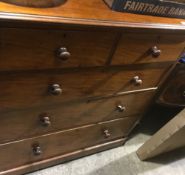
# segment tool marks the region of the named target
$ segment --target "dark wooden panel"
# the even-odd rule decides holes
[[[104,124],[93,125],[73,130],[70,130],[66,132],[60,132],[36,138],[29,139],[7,144],[1,145],[0,148],[0,172],[8,169],[15,168],[22,165],[29,164],[33,162],[39,161],[57,156],[64,154],[69,153],[76,150],[83,149],[87,147],[103,143],[117,138],[121,138],[128,134],[130,129],[134,124],[137,119],[133,117],[131,118],[126,118],[112,122],[102,123]],[[35,155],[34,150],[36,146],[40,146],[42,153],[39,155]],[[16,157],[16,161],[11,158]],[[39,153],[38,149],[36,153]],[[7,152],[10,156],[7,156]]]
[[[156,67],[158,68],[138,69],[133,69],[129,70],[119,69],[90,70],[86,71],[66,71],[68,72],[61,71],[57,71],[57,73],[46,71],[48,72],[30,73],[23,72],[17,73],[12,73],[8,74],[7,72],[0,74],[0,90],[1,88],[0,94],[1,98],[0,105],[0,111],[7,110],[5,109],[20,108],[41,105],[56,103],[62,104],[73,100],[77,100],[91,97],[115,94],[125,91],[136,90],[146,88],[156,87],[158,83],[167,70],[163,67]],[[50,91],[50,87],[54,84],[59,84],[62,90],[62,93],[58,95],[53,95]],[[142,84],[136,84],[136,82],[132,79],[136,76],[138,76],[140,80],[139,83],[141,83],[142,79]],[[60,88],[56,88],[57,90]]]
[[[146,110],[147,106],[149,106],[154,94],[154,91],[148,91],[132,94],[124,95],[119,97],[104,99],[96,101],[88,102],[82,102],[66,103],[62,105],[58,104],[43,107],[33,108],[29,108],[21,110],[15,110],[7,112],[1,113],[0,120],[0,133],[4,133],[0,137],[0,143],[4,143],[9,141],[18,140],[25,138],[41,135],[59,130],[67,129],[89,124],[121,118],[132,115],[138,114],[138,118]],[[49,124],[48,122],[48,118],[49,116]],[[123,107],[123,110],[120,108]]]
[[[128,64],[148,63],[153,62],[160,62],[173,61],[177,60],[177,59],[182,52],[185,46],[185,35],[180,36],[172,34],[173,35],[167,35],[169,34],[164,35],[140,34],[135,33],[137,34],[129,33],[131,34],[123,33],[117,49],[114,56],[112,63],[113,65]],[[161,53],[159,56],[154,56],[152,51],[152,47],[153,47],[156,46],[159,52],[160,49]]]
[[[109,32],[72,31],[48,30],[21,29],[16,28],[1,28],[0,31],[0,70],[9,70],[44,69],[54,68],[71,67],[102,66],[106,63],[113,46],[116,35],[115,33]],[[63,53],[59,58],[59,48],[66,48],[67,52]]]
[[[180,106],[184,107],[185,105],[185,64],[179,64],[181,63],[177,64],[175,68],[172,72],[172,74],[168,77],[167,81],[163,84],[163,88],[161,89],[161,93],[159,99],[158,97],[157,102],[166,105],[180,107]]]

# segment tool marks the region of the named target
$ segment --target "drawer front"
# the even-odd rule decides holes
[[[129,131],[136,121],[135,117],[130,118],[126,118],[112,122],[103,123],[103,124],[94,125],[64,132],[60,132],[36,138],[25,140],[20,141],[2,145],[0,147],[0,171],[2,171],[19,166],[32,163],[38,161],[51,158],[62,154],[69,153],[76,150],[83,149],[87,147],[95,145],[109,141],[117,138],[121,138],[127,135]],[[16,157],[16,161],[11,158]],[[7,152],[10,156],[7,156]]]
[[[57,71],[57,73],[50,72],[30,73],[12,73],[8,75],[7,73],[1,73],[0,76],[0,92],[1,100],[0,102],[1,110],[5,109],[26,107],[49,104],[50,105],[53,103],[64,103],[85,98],[89,98],[97,96],[114,95],[120,92],[126,91],[137,90],[141,89],[146,88],[156,87],[161,78],[166,71],[166,69],[162,68],[152,68],[150,69],[126,70],[121,70],[117,69],[113,70],[99,70],[91,71],[61,72]]]
[[[112,63],[113,65],[126,64],[132,64],[145,63],[156,62],[175,61],[180,55],[185,47],[185,35],[164,35],[166,34],[161,35],[141,34],[123,34],[118,45],[118,47],[115,53]]]
[[[22,110],[18,110],[1,113],[0,121],[0,133],[4,133],[0,137],[0,143],[3,143],[15,140],[19,140],[25,138],[42,135],[48,133],[57,131],[81,126],[116,119],[138,114],[138,117],[144,112],[150,103],[154,95],[154,91],[149,91],[138,93],[125,95],[118,97],[88,102],[80,102],[68,103],[61,105],[56,103],[55,105],[36,108],[30,108]]]
[[[115,39],[115,33],[107,32],[94,32],[72,31],[48,30],[43,30],[7,28],[0,28],[0,39],[1,43],[0,48],[0,70],[17,70],[40,69],[60,68],[65,67],[75,67],[98,66],[105,65],[109,56],[111,50]]]

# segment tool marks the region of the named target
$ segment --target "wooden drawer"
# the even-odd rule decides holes
[[[20,108],[33,106],[42,105],[57,103],[61,103],[61,104],[69,102],[76,100],[98,96],[111,95],[115,95],[120,92],[136,90],[147,88],[156,87],[166,71],[165,67],[156,67],[158,68],[136,69],[127,70],[123,69],[87,70],[89,71],[60,71],[25,73],[22,72],[18,73],[0,73],[0,92],[1,100],[0,102],[1,110],[4,110],[14,108]],[[134,77],[138,77],[138,84],[136,80],[134,80]],[[61,87],[55,87],[56,83]],[[56,93],[59,95],[53,95]]]
[[[1,40],[0,49],[0,70],[17,70],[40,69],[60,68],[65,67],[74,67],[97,66],[102,66],[106,63],[115,40],[115,33],[107,32],[99,32],[71,31],[49,30],[20,29],[16,28],[0,28],[0,42]],[[59,48],[65,48],[68,50],[61,49]],[[69,58],[69,52],[71,56]]]
[[[112,122],[103,123],[96,125],[92,125],[85,127],[64,132],[60,132],[35,138],[31,138],[31,139],[14,142],[8,144],[0,145],[0,171],[3,171],[9,169],[15,168],[22,165],[28,164],[61,155],[62,154],[69,153],[73,151],[83,149],[90,146],[95,145],[109,141],[117,138],[121,138],[127,135],[131,128],[136,121],[136,117],[126,118]],[[11,158],[16,157],[16,161]],[[10,156],[7,156],[7,152]]]
[[[135,34],[132,33],[128,34],[123,34],[118,45],[118,47],[115,53],[112,63],[113,65],[128,64],[148,63],[153,62],[158,62],[173,61],[177,60],[177,59],[182,52],[185,46],[185,34],[184,36],[180,35],[169,35],[165,34],[161,35],[141,34]],[[158,48],[152,48],[156,46]],[[160,49],[161,53],[158,53]]]
[[[7,112],[1,112],[0,123],[0,133],[4,133],[0,137],[0,143],[3,143],[15,140],[19,140],[25,138],[42,135],[48,133],[71,128],[78,127],[83,125],[94,124],[100,122],[121,118],[128,116],[134,115],[138,115],[138,118],[144,112],[150,103],[155,91],[147,91],[133,94],[129,94],[118,97],[102,99],[100,100],[88,102],[80,102],[68,103],[61,105],[57,104],[50,106],[41,107],[35,108],[30,108],[22,110],[15,110]]]

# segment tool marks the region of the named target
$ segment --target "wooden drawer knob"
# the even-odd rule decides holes
[[[117,105],[117,110],[120,112],[124,112],[126,109],[127,108],[121,105]]]
[[[104,133],[105,138],[109,138],[111,135],[108,129],[104,129],[103,133]]]
[[[68,52],[67,48],[63,47],[61,47],[60,49],[59,47],[58,53],[59,54],[57,54],[59,58],[63,61],[65,61],[69,59],[71,55],[70,52]]]
[[[49,87],[49,92],[53,95],[58,95],[62,94],[62,89],[59,84],[54,84]]]
[[[142,85],[143,81],[142,80],[139,76],[135,76],[133,79],[133,80],[136,86],[137,85]]]
[[[43,126],[47,127],[51,125],[50,117],[46,114],[41,114],[40,117],[40,121],[42,125]]]
[[[161,54],[161,50],[157,48],[159,47],[155,46],[151,48],[152,55],[155,57],[159,57]]]
[[[38,145],[34,145],[33,148],[33,154],[36,156],[38,156],[42,154],[43,153],[41,147]]]
[[[183,93],[183,97],[185,97],[185,90]]]

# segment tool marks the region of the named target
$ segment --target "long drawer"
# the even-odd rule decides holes
[[[67,129],[100,122],[105,121],[121,118],[134,115],[138,115],[138,118],[144,112],[150,103],[155,91],[146,91],[148,92],[143,92],[125,95],[117,97],[112,98],[108,98],[95,101],[87,102],[86,101],[82,102],[68,103],[62,105],[56,104],[51,106],[47,106],[35,108],[29,108],[21,110],[15,110],[7,112],[2,112],[0,118],[0,133],[4,133],[0,135],[0,143],[3,143],[15,140],[19,140],[25,138],[42,135],[47,133],[54,132],[61,130]]]
[[[51,158],[62,154],[69,153],[76,150],[83,149],[87,147],[95,145],[119,138],[121,138],[127,135],[130,129],[134,124],[136,122],[136,118],[132,117],[133,118],[125,118],[121,120],[94,125],[90,125],[90,126],[64,132],[60,132],[52,134],[20,141],[14,142],[8,144],[0,145],[0,172],[5,170],[14,168],[23,165],[32,163],[38,161]],[[7,152],[10,156],[7,156]]]
[[[129,64],[147,63],[156,62],[174,61],[177,60],[177,59],[184,49],[185,45],[185,35],[175,35],[171,34],[171,35],[167,34],[159,35],[155,34],[127,33],[123,33],[112,61],[112,65]]]
[[[108,59],[113,46],[116,34],[113,32],[81,31],[77,31],[47,30],[43,30],[8,28],[0,28],[0,70],[18,70],[41,69],[49,69],[54,68],[73,67],[100,66],[105,65]]]
[[[85,71],[81,70],[73,71],[57,71],[55,72],[51,71],[28,73],[24,72],[16,73],[12,72],[8,74],[7,72],[0,74],[0,95],[1,99],[0,102],[0,107],[1,111],[6,109],[19,108],[41,105],[51,105],[54,103],[61,103],[61,104],[81,99],[95,97],[95,96],[114,95],[120,92],[138,90],[147,88],[156,87],[163,76],[168,69],[161,67],[154,68],[140,69],[135,69],[125,70],[124,68],[120,69],[87,70]]]

